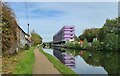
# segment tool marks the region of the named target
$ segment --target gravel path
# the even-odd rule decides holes
[[[60,74],[60,73],[53,65],[47,58],[45,55],[40,52],[38,48],[35,48],[34,52],[35,56],[35,61],[33,69],[33,74]]]

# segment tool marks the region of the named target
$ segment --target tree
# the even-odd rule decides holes
[[[35,46],[42,43],[42,39],[41,36],[33,31],[31,33],[31,37],[32,45]]]
[[[120,18],[119,17],[117,18],[109,20],[111,19],[107,19],[105,24],[104,25],[100,30],[99,36],[99,40],[104,43],[103,48],[110,51],[118,50],[116,49],[120,48],[119,46],[120,44],[118,38],[120,37],[119,32],[120,34],[120,25],[119,24]],[[116,43],[117,43],[117,44],[116,45]]]
[[[99,40],[95,40],[92,42],[92,46],[91,46],[93,50],[101,50],[101,44]]]
[[[106,22],[102,28],[100,29],[99,38],[100,41],[103,41],[105,37],[108,33],[112,33],[119,34],[119,27],[118,22],[118,18],[117,18],[110,20],[111,19],[107,19]]]
[[[6,4],[8,3],[1,3],[0,6],[1,9],[2,7],[2,14],[1,12],[2,18],[1,17],[2,21],[2,51],[4,55],[7,54],[15,53],[15,51],[17,44],[18,41],[17,36],[17,31],[16,33],[17,28],[16,28],[18,25],[16,20],[15,15],[12,10],[13,9],[9,8],[10,7]]]
[[[120,50],[120,17],[117,18],[109,20],[111,19],[107,19],[106,22],[102,28],[98,28],[86,29],[83,34],[79,36],[79,39],[82,40],[87,39],[88,42],[92,42],[92,47],[88,47],[90,46],[86,47],[91,49],[92,48],[99,50],[103,50],[101,49],[112,51],[116,50],[117,51],[119,47]],[[96,38],[100,41],[93,41],[93,42],[91,41],[95,38]],[[84,48],[86,48],[85,46]]]
[[[79,36],[79,40],[82,40],[82,42],[85,38],[83,34]]]
[[[118,17],[118,35],[119,37],[118,46],[120,50],[120,17]]]
[[[87,42],[92,42],[93,38],[98,38],[99,33],[100,29],[98,28],[93,28],[89,29],[86,29],[83,34],[79,36],[80,41],[81,40],[84,40],[85,38],[89,41]]]
[[[78,43],[79,40],[77,36],[75,34],[74,37],[74,41],[77,41]]]
[[[88,45],[88,43],[87,39],[84,39],[83,42],[82,48],[85,49],[87,49]]]
[[[104,49],[108,51],[118,51],[118,39],[119,41],[118,37],[119,39],[118,35],[117,35],[113,33],[108,33],[105,38],[104,41]]]

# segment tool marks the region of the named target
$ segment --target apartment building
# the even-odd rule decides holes
[[[54,43],[58,43],[68,41],[74,41],[74,37],[75,31],[74,33],[75,27],[73,26],[65,26],[61,28],[53,37],[53,41]]]

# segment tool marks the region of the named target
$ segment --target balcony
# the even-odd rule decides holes
[[[65,31],[74,31],[74,29],[62,29]]]
[[[63,29],[74,29],[74,26],[64,26]]]
[[[72,35],[70,34],[74,35],[74,31],[70,32],[71,31],[65,31],[64,34],[67,35]]]
[[[70,36],[72,35],[64,35],[63,38],[73,38],[74,36],[75,35]]]

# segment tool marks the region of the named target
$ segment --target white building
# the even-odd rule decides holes
[[[29,35],[24,32],[22,28],[21,29],[19,25],[18,24],[17,33],[16,31],[17,37],[17,41],[18,39],[17,44],[19,47],[20,48],[24,48],[25,44],[31,45],[30,44],[30,40]]]

